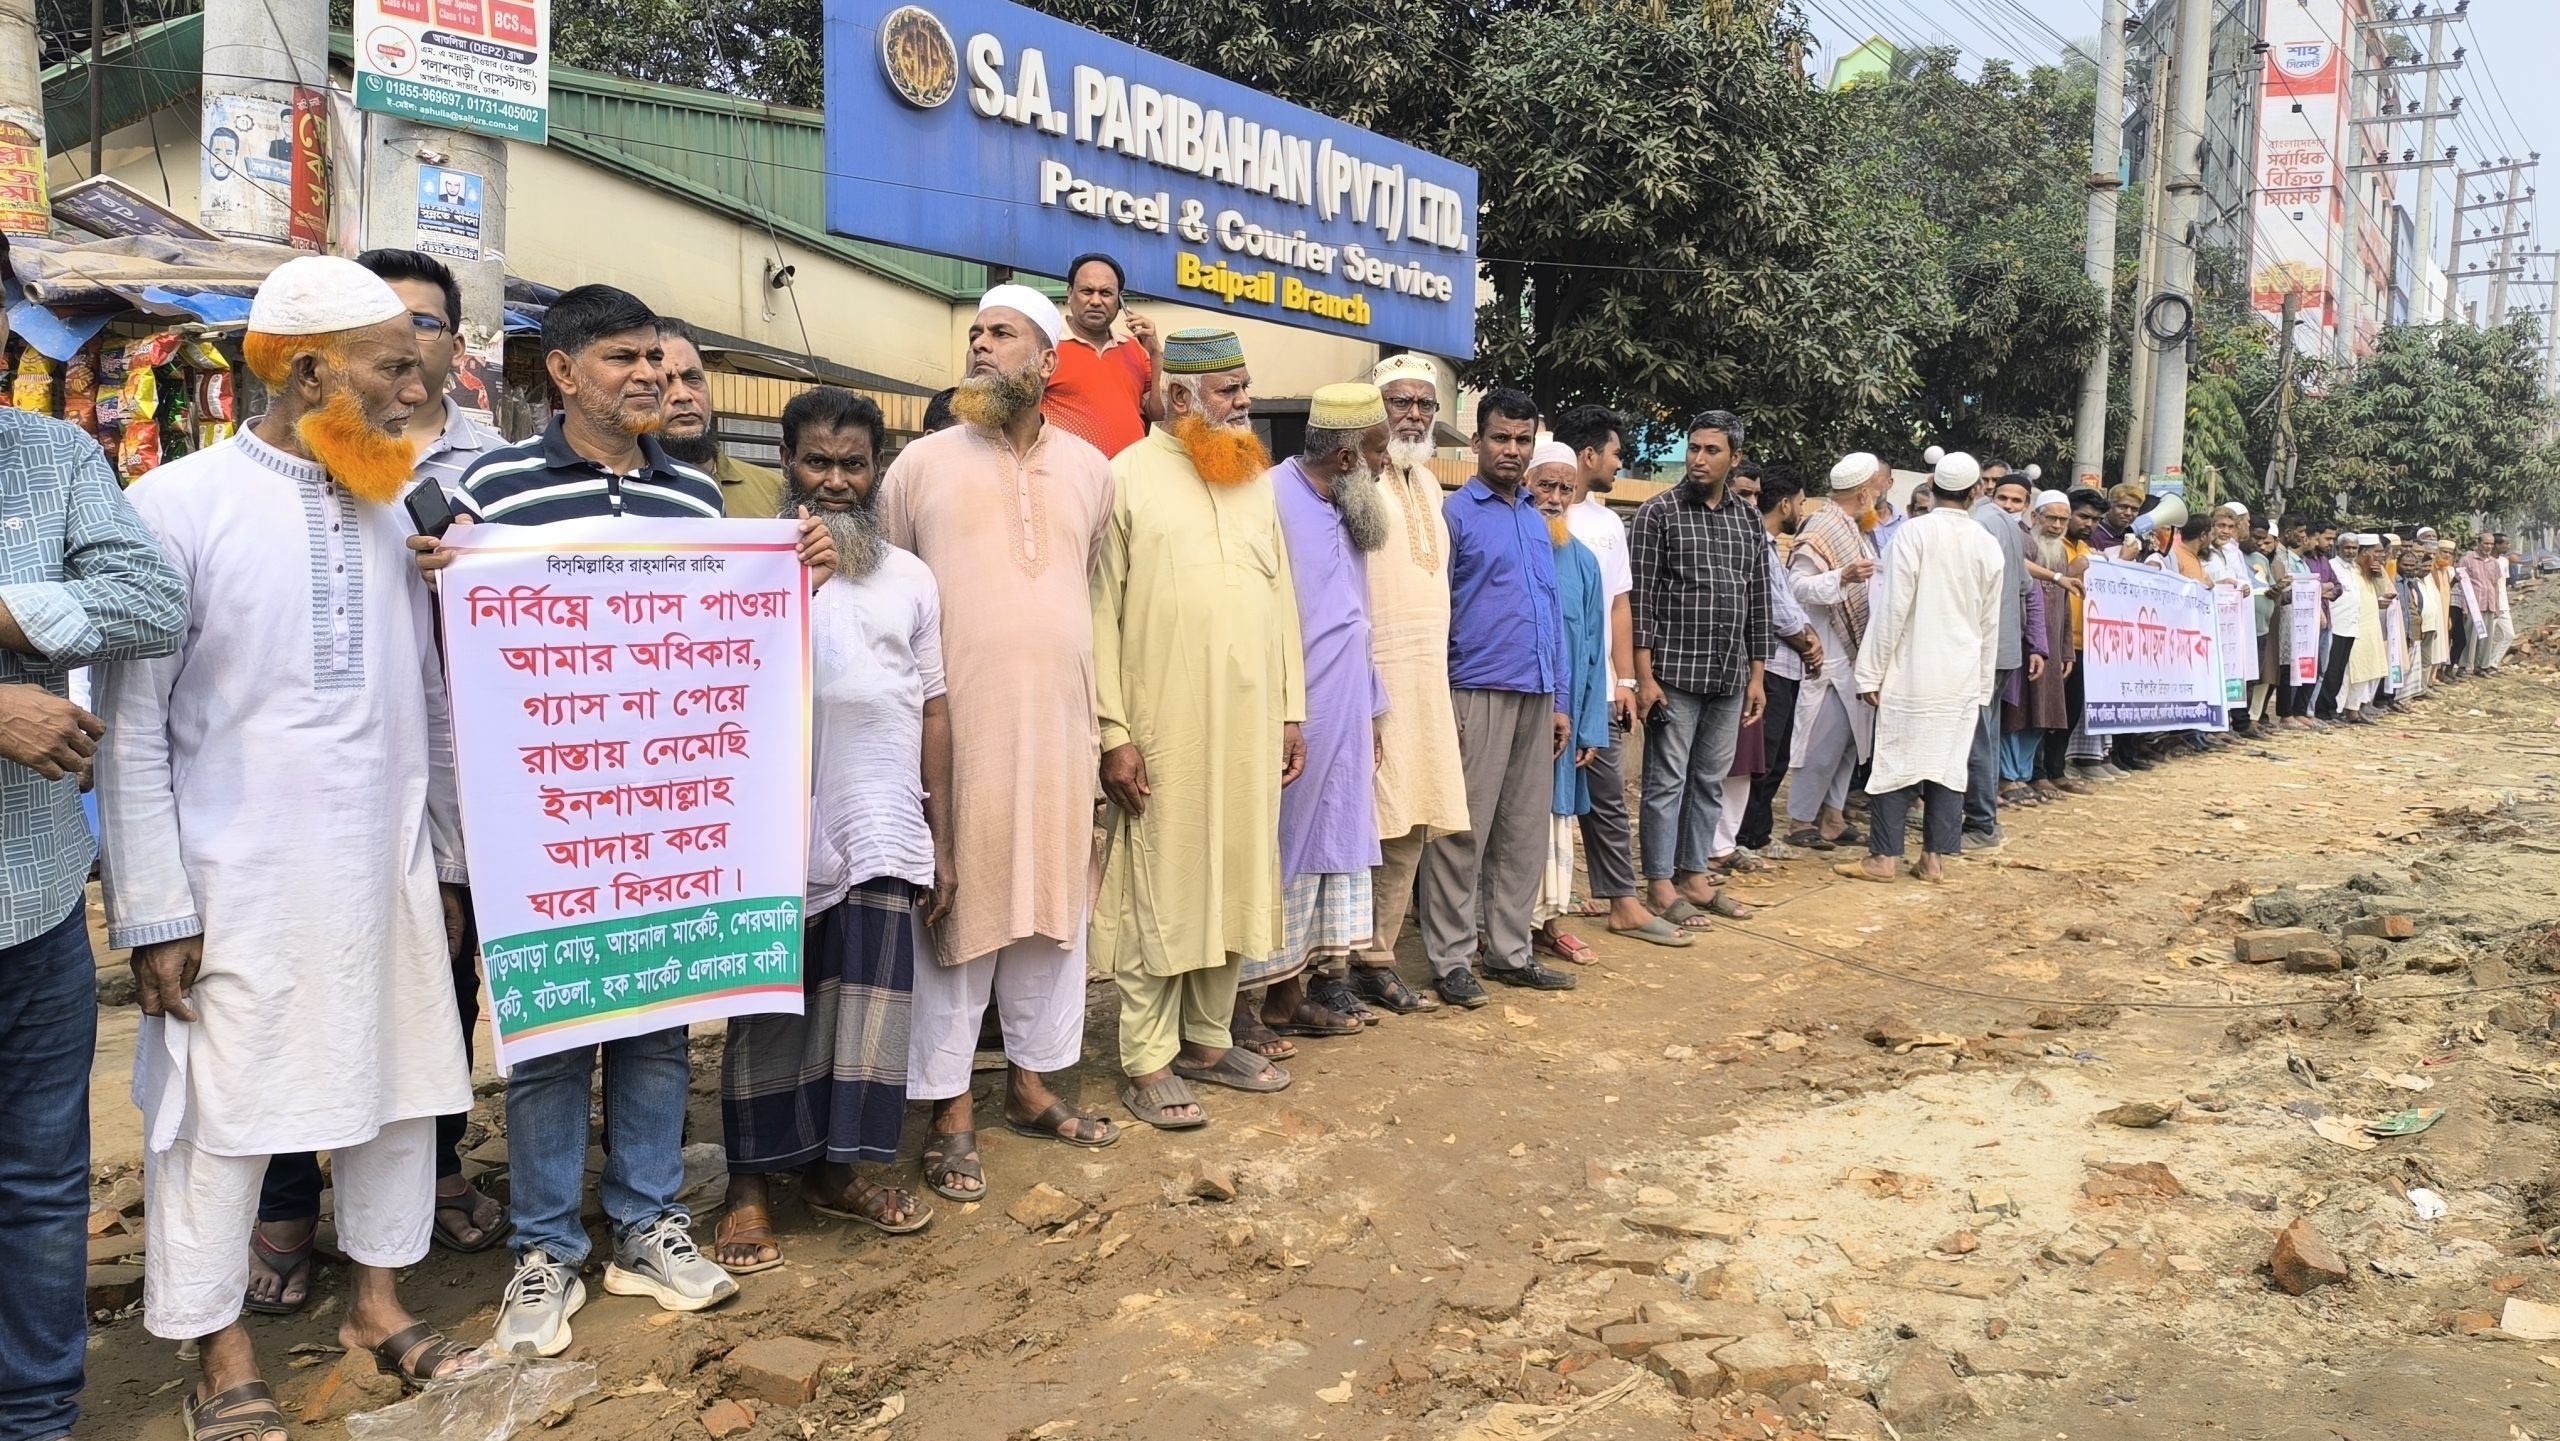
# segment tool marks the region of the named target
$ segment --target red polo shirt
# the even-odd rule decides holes
[[[1057,366],[1046,388],[1041,407],[1045,417],[1093,445],[1108,458],[1144,437],[1146,427],[1141,404],[1153,381],[1153,365],[1144,346],[1120,336],[1098,350],[1071,331],[1057,344]]]

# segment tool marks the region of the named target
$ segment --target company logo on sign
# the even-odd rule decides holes
[[[416,57],[408,35],[396,27],[384,26],[374,30],[366,38],[367,52],[381,72],[395,76],[408,74],[414,66]]]
[[[2326,63],[2328,47],[2324,42],[2293,42],[2280,47],[2278,65],[2286,74],[2298,77],[2307,77],[2317,73]]]
[[[956,91],[959,72],[957,48],[951,35],[938,18],[918,6],[904,6],[887,15],[880,27],[880,56],[885,73],[902,100],[918,109],[932,109],[948,102]]]

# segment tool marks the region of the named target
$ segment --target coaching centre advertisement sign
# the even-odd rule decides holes
[[[1098,250],[1122,261],[1131,291],[1255,318],[1458,358],[1473,357],[1477,180],[1474,170],[1003,0],[828,0],[825,11],[827,225],[834,233],[1053,276],[1076,254]]]
[[[446,539],[462,553],[439,581],[460,791],[482,965],[499,1064],[711,1018],[802,1010],[802,909],[806,870],[809,663],[806,588],[791,521],[679,521],[608,518],[543,526],[458,526]]]
[[[2144,566],[2101,560],[2091,563],[2084,580],[2084,675],[2086,728],[2092,735],[2221,729],[2226,725],[2226,696],[2213,591],[2183,577]]]
[[[358,108],[441,126],[537,144],[547,143],[549,0],[355,0],[352,27]]]

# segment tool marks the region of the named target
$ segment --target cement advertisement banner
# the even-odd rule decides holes
[[[2349,60],[2338,39],[2345,32],[2340,0],[2292,0],[2265,6],[2266,46],[2260,89],[2250,277],[2253,308],[2278,324],[2288,291],[2299,296],[2296,347],[2310,354],[2326,354],[2338,319],[2338,238],[2342,230],[2337,165]]]

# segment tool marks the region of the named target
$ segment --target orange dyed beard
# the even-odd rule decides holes
[[[1568,521],[1563,516],[1544,516],[1553,546],[1559,549],[1566,545],[1570,537]]]
[[[1259,439],[1250,428],[1213,427],[1195,413],[1186,413],[1173,424],[1172,433],[1187,453],[1200,477],[1213,487],[1228,488],[1242,485],[1267,472],[1272,464]]]
[[[377,504],[389,503],[400,495],[414,473],[415,455],[405,434],[386,434],[369,421],[350,393],[342,390],[330,396],[321,409],[307,414],[297,422],[296,432],[306,450],[343,487],[360,500]]]

